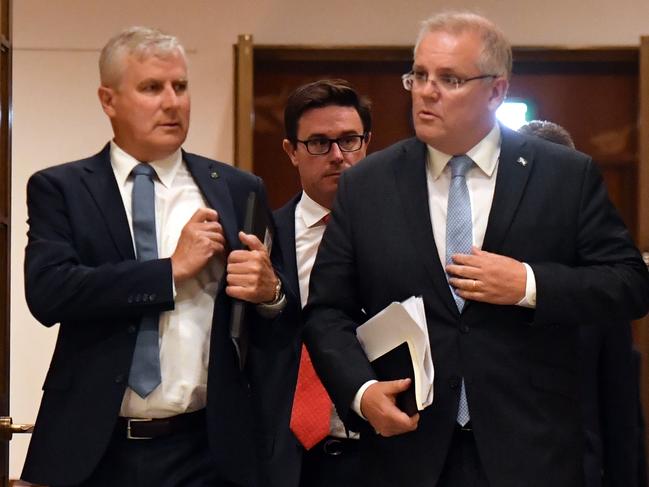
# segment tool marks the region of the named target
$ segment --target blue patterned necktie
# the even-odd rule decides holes
[[[158,258],[155,218],[155,196],[153,178],[155,171],[149,164],[140,163],[132,171],[134,178],[132,194],[132,223],[137,257],[138,261],[154,260]],[[142,316],[138,333],[129,376],[129,385],[140,397],[144,398],[150,394],[161,382],[159,347],[158,313],[149,313]]]
[[[452,255],[459,253],[464,254],[470,254],[473,240],[472,233],[472,216],[470,198],[465,176],[473,162],[467,155],[453,156],[449,162],[451,169],[451,181],[449,190],[447,210],[446,243],[446,264],[452,264]],[[461,385],[460,398],[458,407],[457,422],[462,426],[467,424],[470,418],[464,380],[462,378]],[[452,294],[458,309],[461,313],[466,301],[455,293],[455,289],[451,287]]]

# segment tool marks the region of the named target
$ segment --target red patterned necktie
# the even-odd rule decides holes
[[[332,403],[329,396],[317,375],[314,369],[308,352],[304,344],[302,348],[296,388],[293,404],[290,425],[291,430],[303,446],[308,450],[324,439],[328,435],[330,428],[330,420],[332,409]]]
[[[332,409],[332,402],[316,373],[312,364],[311,359],[306,347],[302,345],[299,369],[291,416],[290,426],[291,430],[307,451],[324,439],[330,432],[330,420]],[[330,214],[326,214],[317,224],[326,225],[330,218]]]

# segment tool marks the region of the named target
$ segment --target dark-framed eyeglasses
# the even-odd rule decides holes
[[[423,89],[429,81],[439,89],[445,91],[453,91],[460,88],[470,81],[492,78],[496,78],[500,75],[490,74],[484,74],[472,77],[464,78],[450,74],[445,74],[437,76],[430,76],[428,73],[419,71],[411,71],[401,76],[404,89],[410,91]]]
[[[356,134],[346,135],[333,139],[322,137],[316,137],[305,140],[296,140],[296,141],[305,145],[307,151],[312,155],[325,155],[330,151],[333,143],[337,144],[341,152],[354,152],[360,150],[364,142],[367,142],[368,133],[363,134]]]

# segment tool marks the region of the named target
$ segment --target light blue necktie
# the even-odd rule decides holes
[[[149,164],[140,163],[132,171],[134,178],[132,194],[132,223],[137,257],[137,261],[144,261],[153,260],[158,258],[155,216],[155,196],[153,178],[155,171]],[[129,385],[140,397],[144,398],[150,394],[161,382],[159,343],[158,313],[149,313],[142,316],[138,333],[129,376]]]
[[[451,169],[451,181],[449,190],[447,210],[446,243],[446,264],[452,264],[452,254],[470,254],[473,240],[472,235],[472,217],[469,193],[465,176],[473,162],[467,155],[459,155],[451,158],[449,162]],[[457,422],[462,426],[466,425],[470,418],[464,380],[462,378],[461,385],[460,398],[458,407]],[[459,311],[461,312],[466,301],[455,293],[455,289],[451,287],[452,294]]]

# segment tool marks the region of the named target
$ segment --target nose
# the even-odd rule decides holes
[[[164,89],[162,93],[162,105],[164,109],[175,108],[179,105],[179,100],[178,96],[173,87],[169,83]]]
[[[341,164],[340,163],[344,162],[344,156],[337,142],[332,142],[331,148],[329,153],[331,161],[337,163]]]
[[[429,79],[420,90],[420,93],[424,96],[433,98],[438,99],[441,93],[439,87],[435,79]]]

